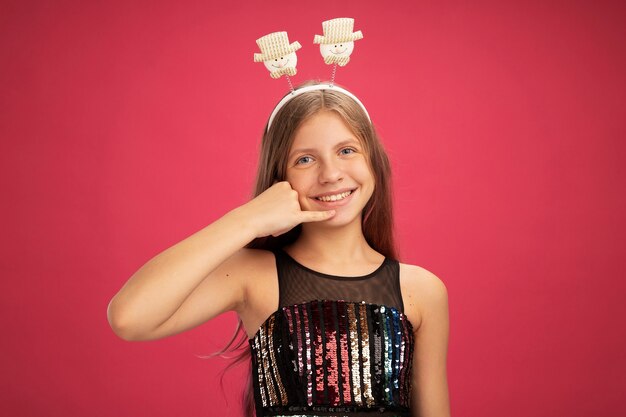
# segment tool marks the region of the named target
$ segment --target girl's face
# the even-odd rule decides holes
[[[360,218],[363,209],[374,192],[375,180],[369,167],[364,149],[357,138],[339,116],[334,111],[320,111],[302,124],[296,132],[293,143],[288,155],[286,177],[292,188],[298,192],[301,209],[306,211],[336,209],[336,214],[328,222],[345,224]]]

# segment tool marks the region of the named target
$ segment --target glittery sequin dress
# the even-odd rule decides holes
[[[373,273],[357,277],[341,277],[318,272],[303,266],[281,249],[275,251],[279,288],[279,309],[267,318],[249,342],[251,351],[253,384],[257,417],[266,416],[378,416],[383,417],[410,416],[411,367],[414,342],[411,324],[404,314],[399,279],[399,263],[387,257]]]

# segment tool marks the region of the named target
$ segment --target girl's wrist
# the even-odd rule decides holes
[[[258,237],[258,232],[256,227],[256,223],[253,217],[245,205],[234,208],[224,216],[232,220],[235,227],[238,231],[248,234],[246,238],[247,242],[251,241]]]

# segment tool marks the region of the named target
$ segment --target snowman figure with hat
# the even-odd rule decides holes
[[[347,64],[354,49],[354,41],[364,38],[361,31],[353,32],[354,24],[354,19],[350,18],[337,18],[322,22],[323,31],[324,35],[315,35],[314,40],[314,44],[320,44],[320,51],[326,64],[336,64],[343,67]]]
[[[295,52],[301,48],[300,43],[296,41],[290,44],[288,38],[287,32],[284,31],[271,33],[260,38],[256,42],[262,53],[254,53],[254,62],[263,62],[265,66],[270,72],[270,76],[275,79],[279,78],[284,75],[288,77],[296,74],[297,56]]]

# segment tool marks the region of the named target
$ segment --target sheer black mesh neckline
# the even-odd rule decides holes
[[[372,277],[378,273],[389,261],[389,258],[385,256],[383,262],[373,271],[367,274],[359,276],[343,276],[328,274],[314,270],[300,263],[296,260],[283,249],[278,247],[277,251],[278,250],[292,261],[298,266],[306,271],[314,274],[321,277],[336,280],[345,280],[349,281],[358,280],[364,280]]]
[[[399,277],[399,262],[386,256],[382,263],[373,271],[367,274],[359,276],[340,276],[317,271],[303,265],[281,248],[274,250],[276,260],[279,288],[279,308],[290,306],[314,300],[342,300],[348,302],[363,302],[394,307],[404,313],[404,307],[401,292]]]

